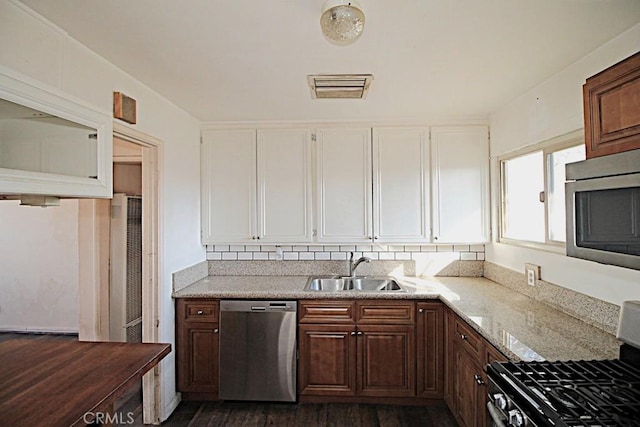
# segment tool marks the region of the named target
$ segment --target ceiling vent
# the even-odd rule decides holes
[[[312,98],[317,99],[363,99],[365,98],[373,77],[371,74],[322,74],[318,75],[309,75],[308,79],[311,90]]]

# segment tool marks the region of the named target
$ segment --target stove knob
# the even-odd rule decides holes
[[[509,414],[509,424],[514,426],[519,427],[525,426],[525,419],[522,413],[517,409],[514,409],[509,411],[508,416]]]
[[[508,404],[506,396],[502,393],[497,393],[493,395],[493,399],[495,403],[495,404],[499,409],[504,410],[506,409]]]

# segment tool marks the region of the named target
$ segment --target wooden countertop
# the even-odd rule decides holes
[[[171,351],[171,344],[61,341],[46,340],[12,339],[0,343],[0,426],[51,426],[85,425],[91,414],[111,412],[113,403]]]

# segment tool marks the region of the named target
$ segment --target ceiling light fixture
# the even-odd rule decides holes
[[[363,31],[365,22],[365,17],[361,7],[358,1],[326,0],[322,8],[322,14],[320,20],[320,24],[325,37],[335,44],[346,45],[352,43],[360,37]]]

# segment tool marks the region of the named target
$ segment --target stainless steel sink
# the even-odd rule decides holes
[[[406,291],[394,278],[390,277],[310,277],[305,288],[306,291],[327,291],[331,292],[340,291],[391,291],[402,292]]]

